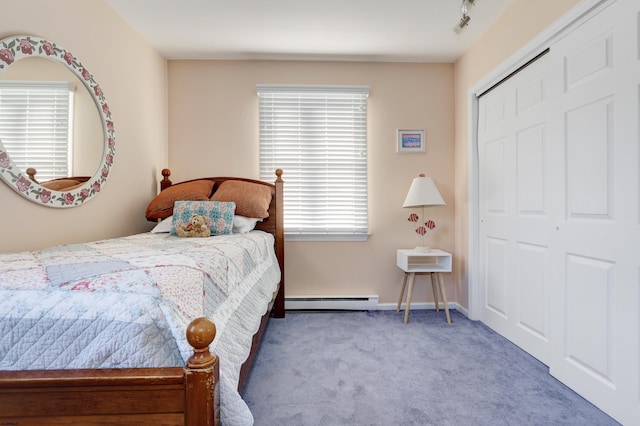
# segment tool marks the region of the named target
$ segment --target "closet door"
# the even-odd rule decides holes
[[[551,367],[550,373],[623,424],[640,424],[640,3],[636,0],[611,0],[598,5],[599,10],[552,43],[548,54],[479,99],[478,145],[479,163],[479,245],[482,321]]]
[[[640,243],[639,178],[640,160],[639,141],[640,65],[639,36],[640,2],[632,0],[618,0],[551,46],[550,131],[554,138],[552,174],[555,189],[553,199],[554,220],[552,280],[550,315],[551,335],[550,373],[624,424],[640,424],[639,369],[640,307]]]
[[[480,275],[483,286],[480,292],[482,302],[481,320],[495,330],[543,362],[548,363],[549,339],[550,251],[551,215],[550,211],[552,182],[549,178],[549,166],[550,156],[547,117],[548,102],[547,57],[543,56],[530,65],[479,98],[478,148],[479,160],[480,257]]]

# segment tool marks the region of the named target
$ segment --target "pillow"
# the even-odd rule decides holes
[[[244,217],[246,216],[235,215],[233,221],[233,226],[232,233],[243,234],[249,232],[255,228],[257,222],[263,219]]]
[[[177,227],[190,223],[191,218],[195,213],[205,217],[212,235],[230,234],[232,233],[235,203],[231,202],[205,201],[176,201],[173,210],[173,217],[171,231],[171,235],[176,235],[176,231]]]
[[[206,180],[198,180],[174,185],[160,192],[148,205],[146,211],[146,215],[147,219],[163,219],[172,215],[175,201],[189,201],[208,200],[213,190],[214,182]]]
[[[265,218],[269,216],[268,210],[272,197],[271,188],[267,186],[254,183],[237,180],[228,180],[223,182],[211,197],[213,201],[235,202],[236,206],[235,214],[252,218]]]
[[[169,216],[157,224],[150,232],[153,233],[170,233],[171,231],[172,226],[173,216]]]
[[[82,186],[84,182],[71,178],[60,178],[62,179],[57,179],[41,183],[40,184],[41,186],[51,190],[62,191],[69,191],[76,188]]]

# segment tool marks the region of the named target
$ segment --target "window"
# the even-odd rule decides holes
[[[367,101],[369,90],[368,86],[314,86],[258,85],[260,142],[260,179],[271,180],[275,169],[280,168],[284,169],[284,224],[287,238],[301,240],[366,240],[368,234],[367,189]]]
[[[29,167],[35,168],[37,172],[36,179],[41,182],[71,175],[71,159],[72,92],[69,82],[1,81],[0,86],[0,138],[13,163],[23,172]]]

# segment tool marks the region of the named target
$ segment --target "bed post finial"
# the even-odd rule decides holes
[[[187,328],[186,334],[188,342],[194,349],[194,353],[187,362],[187,366],[191,368],[204,368],[215,362],[216,356],[210,353],[209,346],[214,340],[216,333],[216,328],[214,323],[207,318],[201,317],[192,321]]]
[[[37,172],[35,168],[31,167],[30,167],[26,169],[26,172],[29,177],[30,180],[37,183],[35,176]]]
[[[169,177],[171,173],[170,169],[166,168],[162,169],[161,173],[163,177],[162,182],[161,180],[160,185],[161,191],[172,185],[172,183]]]
[[[279,168],[275,170],[275,173],[277,177],[276,180],[276,182],[282,182],[282,178],[283,170]]]
[[[202,317],[192,321],[187,328],[187,340],[194,349],[194,354],[189,358],[185,372],[185,397],[184,426],[213,426],[220,425],[220,400],[219,367],[218,358],[209,352],[209,346],[216,336],[216,328],[213,322],[206,318]]]

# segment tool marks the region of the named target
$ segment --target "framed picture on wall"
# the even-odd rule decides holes
[[[425,130],[414,130],[398,129],[397,134],[397,153],[425,153]]]

